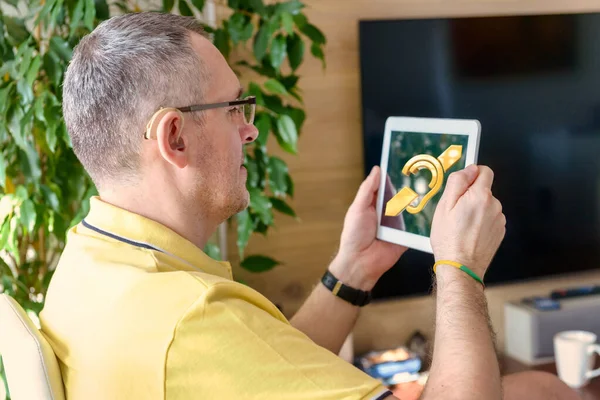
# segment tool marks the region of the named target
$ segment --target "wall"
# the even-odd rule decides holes
[[[326,50],[327,68],[324,72],[319,63],[311,60],[300,70],[301,80],[308,118],[299,143],[299,157],[283,155],[288,162],[296,184],[295,207],[302,222],[286,217],[277,218],[277,227],[268,238],[256,237],[251,240],[248,253],[265,253],[283,262],[283,266],[259,275],[236,271],[236,275],[284,308],[286,315],[292,315],[319,279],[336,249],[345,211],[361,181],[363,175],[358,40],[358,19],[368,19],[464,16],[593,11],[600,11],[600,3],[591,0],[327,0],[305,0],[309,7],[306,12],[312,22],[323,30],[328,39]],[[433,318],[433,300],[427,296],[383,302],[368,306],[363,310],[355,331],[356,352],[393,346],[403,342],[416,329],[431,334]],[[534,294],[544,294],[557,287],[600,281],[600,272],[596,272],[487,288],[487,292],[492,322],[498,333],[500,348],[503,342],[503,302]],[[235,239],[230,234],[229,246],[234,249]],[[234,265],[238,259],[234,252],[229,253]]]

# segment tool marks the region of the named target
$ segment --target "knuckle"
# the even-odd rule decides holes
[[[496,200],[489,189],[482,189],[480,194],[481,198],[485,205],[489,207],[494,205],[494,201]]]
[[[494,198],[494,206],[495,208],[497,213],[500,214],[502,213],[503,208],[502,204],[498,199]]]
[[[489,175],[493,178],[494,177],[494,173],[492,169],[490,167],[483,165],[479,167],[481,172]]]
[[[454,172],[449,175],[448,179],[448,183],[452,185],[458,185],[467,181],[466,177],[459,171],[460,172]]]

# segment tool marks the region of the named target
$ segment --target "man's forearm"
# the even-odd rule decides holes
[[[303,332],[308,336],[317,344],[338,355],[346,338],[352,330],[356,321],[358,314],[358,308],[335,296],[320,283],[319,283],[301,308],[290,321],[293,326]]]
[[[290,321],[293,326],[306,334],[317,344],[338,355],[345,340],[352,330],[358,317],[359,308],[333,295],[323,284],[319,283],[303,305]],[[329,269],[342,282],[357,289],[368,290],[372,288],[373,283],[365,282],[361,275],[353,273],[353,266],[337,258],[332,263]]]
[[[453,399],[468,400],[473,399],[500,400],[502,396],[501,378],[490,326],[486,301],[481,285],[462,272],[450,266],[439,266],[437,274],[436,330],[432,365],[428,382],[423,399]]]

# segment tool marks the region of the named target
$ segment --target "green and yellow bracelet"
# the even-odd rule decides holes
[[[475,280],[478,282],[485,288],[485,285],[480,277],[467,267],[457,262],[446,260],[442,260],[438,261],[434,264],[433,269],[434,273],[436,273],[436,269],[438,265],[447,265],[452,266],[464,272],[470,276]]]

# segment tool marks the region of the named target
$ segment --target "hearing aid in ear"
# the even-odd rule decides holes
[[[181,125],[180,132],[183,128],[184,120],[183,115],[181,111],[175,108],[167,107],[169,108],[161,108],[157,111],[154,114],[149,121],[146,126],[146,130],[144,133],[144,139],[157,139],[157,132],[158,125],[162,117],[167,113],[173,111],[177,112],[181,118]]]

